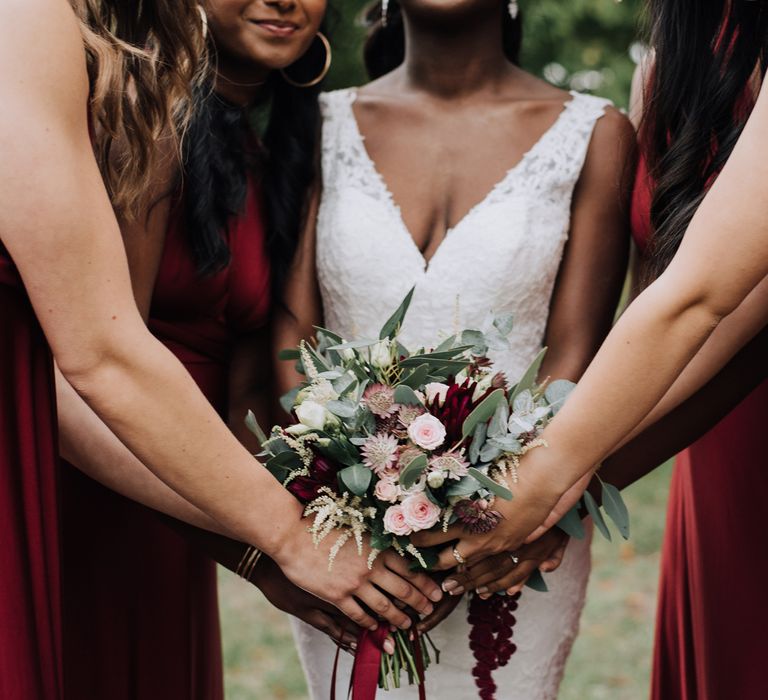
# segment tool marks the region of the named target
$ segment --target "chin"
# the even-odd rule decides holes
[[[404,13],[414,18],[421,18],[440,21],[440,19],[460,19],[479,14],[498,13],[505,3],[500,0],[400,0],[400,4]]]

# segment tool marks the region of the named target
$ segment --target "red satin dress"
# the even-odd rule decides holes
[[[678,456],[672,479],[662,557],[651,694],[652,700],[767,700],[768,680],[765,666],[768,655],[768,531],[765,515],[768,486],[768,460],[764,438],[768,420],[768,382],[764,382],[712,430]],[[632,209],[633,234],[641,251],[646,248],[651,232],[650,217],[651,190],[645,164],[640,163]]]
[[[64,551],[63,569],[66,700],[223,700],[223,679],[215,564],[158,521],[151,511],[102,487],[67,465],[64,475]],[[232,255],[229,267],[214,276],[198,276],[179,214],[171,221],[151,306],[149,329],[180,359],[211,403],[226,419],[230,357],[237,339],[261,329],[268,315],[270,279],[259,187],[250,183],[245,214],[232,221],[227,238]]]
[[[7,251],[0,242],[0,699],[5,700],[56,700],[61,698],[61,616],[59,554],[58,469],[54,381],[52,357],[17,271]]]

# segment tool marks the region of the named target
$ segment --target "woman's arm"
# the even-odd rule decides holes
[[[279,397],[296,387],[304,378],[295,370],[294,362],[277,360],[277,354],[282,350],[296,347],[301,340],[306,340],[314,336],[314,326],[322,324],[322,304],[316,275],[315,250],[316,222],[321,193],[318,186],[311,197],[306,224],[285,286],[284,297],[276,307],[273,341],[276,366],[275,373],[275,387]]]
[[[340,606],[347,615],[368,625],[376,624],[351,597],[353,593],[396,625],[409,622],[375,587],[374,583],[427,609],[429,601],[403,580],[409,572],[395,574],[387,563],[368,571],[364,560],[350,546],[335,559],[333,576],[327,570],[328,547],[315,548],[301,518],[301,505],[237,442],[173,355],[149,334],[135,305],[122,240],[92,152],[86,119],[88,80],[81,38],[72,10],[66,3],[40,0],[28,3],[11,3],[0,8],[0,161],[0,236],[20,271],[25,287],[63,375],[111,430],[147,466],[177,492],[243,540],[255,544],[276,560],[289,578]],[[413,579],[420,589],[440,596],[425,577]]]

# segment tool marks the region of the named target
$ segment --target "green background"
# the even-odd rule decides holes
[[[539,76],[545,76],[561,87],[594,93],[612,99],[617,106],[626,107],[633,70],[640,51],[637,38],[642,35],[641,0],[519,0],[524,22],[522,61],[523,67]],[[363,0],[331,0],[331,37],[334,49],[334,60],[328,83],[333,88],[362,84],[366,79],[360,60],[360,48],[365,37],[360,20],[361,11],[368,3]]]

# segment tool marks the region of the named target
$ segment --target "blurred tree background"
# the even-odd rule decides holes
[[[641,17],[642,0],[519,0],[524,26],[522,64],[525,69],[563,88],[589,92],[610,98],[618,106],[627,107],[632,72],[643,51],[643,45],[639,39],[643,35]],[[331,88],[345,87],[365,83],[366,76],[361,64],[361,48],[365,34],[360,18],[363,9],[370,3],[366,0],[330,0],[333,10],[330,24],[334,55],[333,67],[328,81]]]

